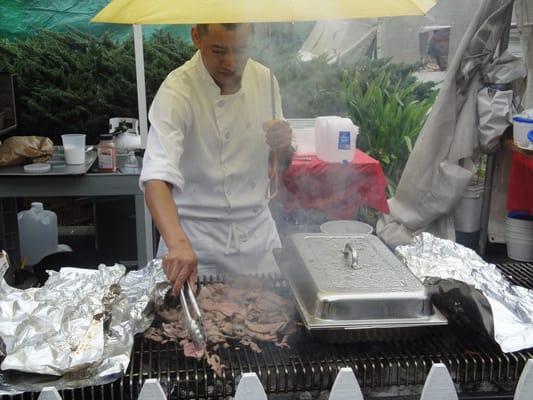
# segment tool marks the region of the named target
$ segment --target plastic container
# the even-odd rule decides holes
[[[97,151],[98,157],[98,167],[99,172],[104,173],[112,173],[116,171],[117,167],[117,158],[116,149],[115,145],[113,141],[113,135],[109,134],[103,134],[99,136],[100,141],[98,145]]]
[[[361,234],[372,234],[373,230],[372,226],[363,222],[350,220],[337,220],[335,221],[330,221],[323,224],[320,227],[321,232],[328,234],[340,235]]]
[[[315,119],[290,119],[286,120],[290,123],[292,129],[293,139],[297,147],[296,153],[300,155],[316,155],[315,138]]]
[[[507,217],[505,225],[506,227],[506,233],[520,238],[527,239],[533,239],[533,217],[525,213],[521,212],[510,212]]]
[[[39,202],[33,202],[30,209],[22,211],[17,214],[21,260],[28,266],[32,266],[36,264],[44,257],[57,252],[58,246],[58,240],[57,217],[55,213],[44,209],[43,204]]]
[[[63,144],[64,149],[65,163],[71,165],[79,165],[85,163],[85,146],[86,134],[63,134],[61,136]]]
[[[354,158],[356,146],[356,140],[359,133],[359,128],[348,118],[343,118],[335,116],[316,117],[315,126],[315,145],[318,158],[326,162],[345,163],[351,163]]]
[[[525,115],[518,115],[513,117],[513,139],[516,144],[520,147],[529,147],[529,142],[528,135],[529,131],[533,130],[533,118],[528,117],[529,113]]]
[[[463,196],[457,205],[454,211],[454,219],[455,229],[460,232],[471,233],[476,232],[480,230],[482,202],[482,197],[484,189],[484,184],[482,183],[476,185],[472,185],[468,187]]]
[[[511,237],[506,234],[506,241],[507,251],[508,257],[514,260],[520,261],[527,262],[533,261],[533,239],[527,240]]]
[[[121,167],[121,172],[126,173],[136,173],[138,172],[139,164],[136,156],[134,151],[128,151],[127,157],[125,161],[123,169]]]
[[[509,212],[505,225],[506,229],[505,238],[506,238],[507,250],[509,258],[520,261],[533,261],[533,216],[527,214],[522,212]]]

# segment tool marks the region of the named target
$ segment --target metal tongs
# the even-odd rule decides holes
[[[187,327],[190,337],[192,341],[198,350],[206,348],[206,336],[201,312],[192,290],[187,280],[179,293],[180,303],[184,314]]]

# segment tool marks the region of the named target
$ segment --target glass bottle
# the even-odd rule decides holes
[[[138,168],[139,166],[137,158],[134,151],[129,149],[123,172],[128,173],[134,173],[138,172]]]
[[[98,155],[98,168],[99,172],[105,173],[109,173],[116,172],[117,164],[116,149],[115,145],[113,141],[113,135],[109,134],[103,134],[99,136],[100,141],[98,145],[97,151]]]

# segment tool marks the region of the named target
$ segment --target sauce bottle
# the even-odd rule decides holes
[[[113,136],[110,134],[103,134],[99,136],[100,141],[97,148],[98,160],[98,168],[99,172],[104,173],[109,173],[116,172],[117,160],[116,154],[116,150],[115,145],[113,141]]]

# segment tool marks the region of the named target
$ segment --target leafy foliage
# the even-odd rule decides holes
[[[108,131],[108,118],[115,116],[132,117],[137,115],[137,99],[134,54],[132,37],[122,42],[113,41],[108,35],[97,37],[76,31],[57,33],[42,30],[35,36],[13,41],[0,41],[0,69],[17,75],[20,132],[31,134],[38,134],[56,139],[59,134],[68,131],[83,131],[89,135],[88,143],[95,142],[98,134]],[[146,88],[148,101],[152,100],[161,82],[170,71],[180,65],[192,55],[193,49],[190,45],[165,33],[160,32],[151,36],[145,43]]]
[[[435,85],[416,81],[410,74],[415,66],[407,66],[391,64],[388,60],[379,60],[365,62],[358,71],[351,75],[345,75],[343,79],[342,96],[347,105],[349,114],[355,124],[359,126],[360,132],[357,146],[381,162],[389,181],[389,195],[393,194],[407,160],[428,113],[434,101],[437,92],[431,88]]]

